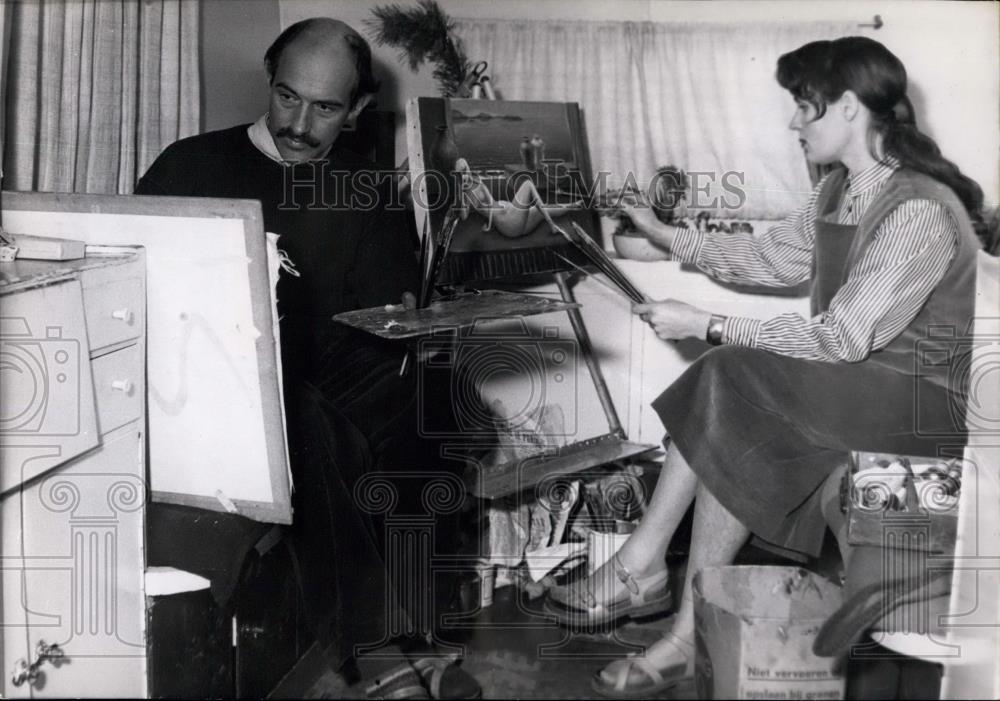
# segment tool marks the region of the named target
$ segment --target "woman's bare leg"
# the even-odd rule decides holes
[[[693,641],[694,621],[693,599],[691,585],[694,575],[702,568],[730,565],[749,536],[749,530],[727,510],[704,485],[700,485],[696,497],[692,538],[680,605],[675,620],[673,630],[675,635],[689,641]]]
[[[672,442],[667,449],[664,465],[644,515],[636,530],[619,550],[619,558],[624,566],[637,576],[641,576],[658,571],[664,567],[666,552],[671,538],[694,498],[698,485],[698,479]],[[610,600],[624,586],[615,575],[613,566],[609,562],[595,572],[593,589],[598,601]]]
[[[695,504],[695,519],[691,545],[688,572],[713,564],[728,564],[746,539],[749,532],[698,481],[697,477],[677,448],[672,442],[668,448],[663,468],[645,513],[636,530],[619,550],[619,558],[624,566],[639,577],[663,568],[668,545],[697,492],[698,500]],[[595,579],[604,575],[603,579],[616,585],[613,591],[595,592],[599,601],[610,599],[622,587],[609,562],[595,573]],[[685,583],[685,593],[690,589]]]
[[[685,643],[680,645],[669,635],[647,648],[643,656],[658,669],[665,670],[675,665],[686,664],[689,673],[694,662],[694,610],[691,582],[695,573],[703,568],[731,564],[736,555],[749,536],[749,531],[702,485],[698,485],[696,496],[692,539],[680,604],[670,633]],[[602,673],[608,683],[612,683],[623,667],[630,664],[625,660],[619,660],[608,665]],[[640,669],[633,669],[628,673],[634,676],[628,683],[635,685],[649,684],[648,675]]]

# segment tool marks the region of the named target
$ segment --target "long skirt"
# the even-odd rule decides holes
[[[705,353],[653,403],[670,437],[699,479],[727,509],[757,537],[780,548],[812,556],[820,554],[825,526],[820,503],[820,487],[832,471],[845,463],[851,450],[934,456],[944,447],[966,443],[961,395],[868,361],[853,363],[831,363],[790,358],[766,351],[725,345]]]

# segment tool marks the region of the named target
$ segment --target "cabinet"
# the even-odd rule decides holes
[[[146,695],[146,657],[143,536],[145,498],[145,257],[140,249],[107,249],[80,260],[61,262],[22,261],[0,264],[0,349],[3,392],[0,396],[0,520],[2,527],[2,647],[0,669],[4,697],[137,697]],[[52,653],[47,659],[38,659],[47,649]]]

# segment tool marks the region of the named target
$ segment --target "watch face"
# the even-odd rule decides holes
[[[706,335],[706,341],[712,345],[721,345],[722,341],[723,324],[724,324],[726,317],[718,315],[713,315],[710,319]]]

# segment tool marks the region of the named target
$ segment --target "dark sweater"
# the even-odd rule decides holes
[[[351,152],[334,146],[326,160],[287,166],[271,161],[252,144],[247,133],[248,125],[243,125],[187,138],[172,144],[161,154],[138,183],[135,194],[253,199],[261,202],[265,230],[279,234],[278,248],[285,251],[301,276],[297,278],[282,271],[277,290],[286,373],[293,367],[301,369],[310,380],[313,373],[307,369],[322,349],[348,332],[330,318],[342,311],[399,302],[403,291],[416,291],[419,278],[412,240],[402,207],[391,208],[391,182],[374,177],[375,166]]]
[[[378,429],[391,418],[405,414],[395,407],[412,405],[414,380],[407,384],[395,380],[404,347],[340,325],[330,318],[340,311],[399,302],[403,292],[417,290],[417,268],[404,211],[386,211],[388,187],[379,191],[358,181],[359,173],[373,170],[370,164],[347,150],[333,148],[327,161],[286,167],[269,159],[252,144],[245,125],[180,140],[167,148],[139,181],[135,194],[251,199],[261,202],[265,230],[280,234],[278,247],[285,251],[302,277],[282,272],[277,286],[291,462],[298,488],[295,492],[295,552],[304,572],[309,618],[325,646],[341,635],[347,647],[363,640],[351,627],[353,618],[339,612],[352,600],[329,600],[341,591],[357,591],[384,574],[373,549],[364,550],[364,532],[350,519],[357,519],[347,475],[338,472],[345,464],[352,474],[377,462],[368,455],[384,442],[384,433],[401,433],[394,424],[382,432]],[[218,603],[225,605],[238,581],[245,555],[267,527],[242,517],[167,504],[151,504],[147,512],[149,564],[177,567],[210,577]],[[317,387],[344,415],[302,410],[303,397],[313,398],[300,379]],[[359,612],[360,622],[382,625],[382,619],[370,612]],[[385,608],[381,598],[369,597],[379,611]],[[348,567],[331,567],[345,559]]]

